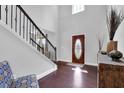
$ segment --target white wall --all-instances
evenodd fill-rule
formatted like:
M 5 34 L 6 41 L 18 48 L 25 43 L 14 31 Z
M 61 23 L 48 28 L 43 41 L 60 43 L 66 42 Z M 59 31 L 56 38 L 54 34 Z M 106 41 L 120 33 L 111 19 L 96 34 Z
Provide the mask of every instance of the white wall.
M 124 19 L 118 28 L 115 34 L 114 40 L 117 41 L 118 41 L 118 50 L 122 52 L 124 56 Z M 121 7 L 122 11 L 123 9 L 123 15 L 124 13 L 124 6 L 118 6 Z
M 40 78 L 47 74 L 56 69 L 56 65 L 53 62 L 46 58 L 46 57 L 35 50 L 30 46 L 27 44 L 22 40 L 19 39 L 21 38 L 17 38 L 16 35 L 12 34 L 8 29 L 9 29 L 8 27 L 2 24 L 0 24 L 0 43 L 1 41 L 0 46 L 0 63 L 3 60 L 8 60 L 12 69 L 14 76 L 18 77 L 31 74 L 36 74 L 38 78 Z
M 118 50 L 122 52 L 124 55 L 124 20 L 118 29 L 115 35 L 114 40 L 117 41 L 118 41 Z
M 22 5 L 22 6 L 24 9 L 34 21 L 40 28 L 43 28 L 50 31 L 56 32 L 57 31 L 58 23 L 58 6 L 56 5 Z
M 96 35 L 97 35 L 99 31 L 99 33 L 103 33 L 107 31 L 106 27 L 105 10 L 105 6 L 95 6 L 97 5 L 91 6 L 87 6 L 85 7 L 85 11 L 74 15 L 73 16 L 71 12 L 72 10 L 71 5 L 67 5 L 62 6 L 59 6 L 59 27 L 58 34 L 59 32 L 58 41 L 59 46 L 58 49 L 58 60 L 62 60 L 70 62 L 72 62 L 72 36 L 75 35 L 81 34 L 85 34 L 85 63 L 88 64 L 95 65 L 97 64 L 96 60 L 97 56 L 96 56 L 98 49 L 98 41 Z

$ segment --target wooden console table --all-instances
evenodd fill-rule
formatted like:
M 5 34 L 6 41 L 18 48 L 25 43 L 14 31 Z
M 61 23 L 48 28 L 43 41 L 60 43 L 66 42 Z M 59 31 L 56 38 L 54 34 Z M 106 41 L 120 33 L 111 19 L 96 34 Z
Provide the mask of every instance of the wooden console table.
M 99 88 L 124 88 L 124 62 L 115 62 L 110 59 L 112 58 L 110 58 L 106 55 L 98 54 L 98 80 L 97 84 Z

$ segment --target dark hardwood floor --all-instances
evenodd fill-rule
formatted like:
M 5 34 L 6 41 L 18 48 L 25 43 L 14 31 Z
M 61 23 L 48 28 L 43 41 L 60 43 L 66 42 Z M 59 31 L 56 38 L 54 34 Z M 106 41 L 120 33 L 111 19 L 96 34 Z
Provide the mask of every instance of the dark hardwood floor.
M 58 65 L 58 70 L 50 74 L 45 77 L 44 77 L 39 80 L 39 84 L 41 88 L 96 88 L 97 86 L 97 67 L 93 66 L 84 65 L 84 67 L 79 69 L 79 67 L 77 68 L 73 66 L 69 66 L 65 64 L 60 63 L 56 65 Z

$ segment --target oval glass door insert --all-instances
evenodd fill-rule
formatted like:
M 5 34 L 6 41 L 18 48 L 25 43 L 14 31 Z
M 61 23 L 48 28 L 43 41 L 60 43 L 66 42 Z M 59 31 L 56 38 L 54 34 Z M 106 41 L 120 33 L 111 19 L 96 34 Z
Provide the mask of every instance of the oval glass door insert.
M 82 51 L 82 50 L 81 46 L 82 48 L 80 39 L 77 39 L 75 45 L 75 55 L 77 59 L 79 59 L 81 55 Z

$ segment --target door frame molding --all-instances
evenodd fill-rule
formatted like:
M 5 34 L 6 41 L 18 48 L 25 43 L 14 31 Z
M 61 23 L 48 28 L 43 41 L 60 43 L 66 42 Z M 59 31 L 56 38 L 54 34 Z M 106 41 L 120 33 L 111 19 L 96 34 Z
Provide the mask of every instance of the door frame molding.
M 72 38 L 72 63 L 77 63 L 84 64 L 85 62 L 85 35 L 83 34 L 79 35 L 73 35 Z M 82 51 L 81 55 L 79 59 L 76 58 L 75 53 L 75 44 L 77 39 L 80 39 L 81 41 L 81 45 Z

